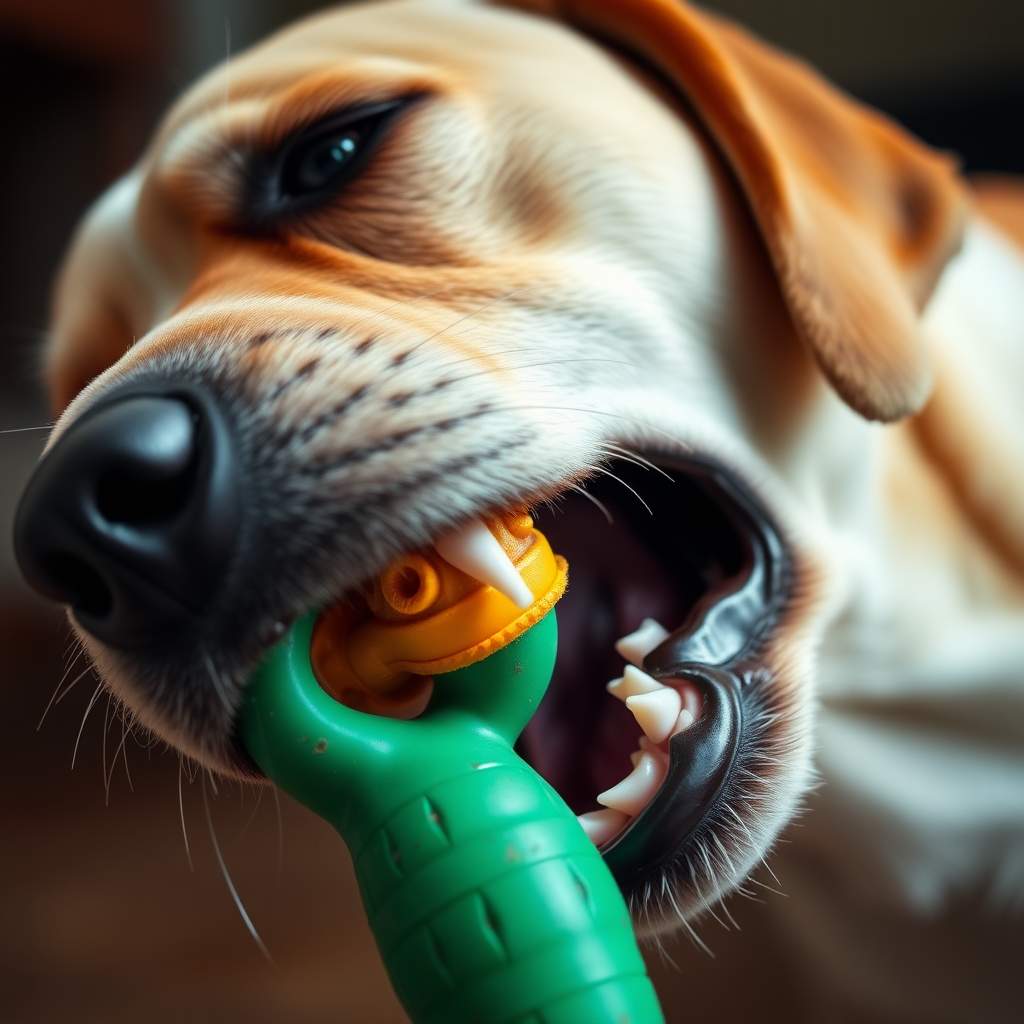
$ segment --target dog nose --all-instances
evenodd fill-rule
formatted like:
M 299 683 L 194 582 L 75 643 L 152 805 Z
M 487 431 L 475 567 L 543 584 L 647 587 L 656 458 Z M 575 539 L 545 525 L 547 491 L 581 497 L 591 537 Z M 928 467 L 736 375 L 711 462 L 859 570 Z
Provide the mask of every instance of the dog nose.
M 241 510 L 237 463 L 231 436 L 214 402 L 202 394 L 128 394 L 100 406 L 69 427 L 39 464 L 22 497 L 15 519 L 15 552 L 28 583 L 45 596 L 70 605 L 79 624 L 98 639 L 119 649 L 134 649 L 166 642 L 200 618 L 222 588 L 236 542 Z

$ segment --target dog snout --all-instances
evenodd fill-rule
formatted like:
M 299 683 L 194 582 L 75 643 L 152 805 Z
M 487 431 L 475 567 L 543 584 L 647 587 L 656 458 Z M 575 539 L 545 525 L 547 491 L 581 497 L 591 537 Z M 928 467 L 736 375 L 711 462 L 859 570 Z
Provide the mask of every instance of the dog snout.
M 123 394 L 105 402 L 70 425 L 42 460 L 22 497 L 15 523 L 15 550 L 25 578 L 38 592 L 69 605 L 78 623 L 100 641 L 123 650 L 151 647 L 173 639 L 201 618 L 221 590 L 236 547 L 241 510 L 237 458 L 229 429 L 214 401 L 199 392 Z

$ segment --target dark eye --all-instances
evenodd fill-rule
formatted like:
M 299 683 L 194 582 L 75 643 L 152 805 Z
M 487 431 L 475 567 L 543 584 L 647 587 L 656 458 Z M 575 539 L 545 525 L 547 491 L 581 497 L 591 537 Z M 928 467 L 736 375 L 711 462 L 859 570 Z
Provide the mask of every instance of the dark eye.
M 286 145 L 280 159 L 279 194 L 284 201 L 327 199 L 334 194 L 360 170 L 387 124 L 404 104 L 399 101 L 347 113 L 311 128 Z
M 342 130 L 314 143 L 300 153 L 289 180 L 285 184 L 287 193 L 293 195 L 298 191 L 305 192 L 316 191 L 334 183 L 345 171 L 359 151 L 359 147 L 363 139 L 363 134 L 357 127 Z
M 254 155 L 250 164 L 242 216 L 243 222 L 258 230 L 271 228 L 290 216 L 308 212 L 328 203 L 363 170 L 393 119 L 418 97 L 413 97 L 353 109 L 326 118 L 293 136 L 271 152 Z

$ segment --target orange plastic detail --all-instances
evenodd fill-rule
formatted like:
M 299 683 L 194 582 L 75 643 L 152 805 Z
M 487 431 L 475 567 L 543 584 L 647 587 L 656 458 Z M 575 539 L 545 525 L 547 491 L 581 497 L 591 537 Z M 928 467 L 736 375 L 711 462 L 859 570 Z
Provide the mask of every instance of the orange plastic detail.
M 554 555 L 545 537 L 533 527 L 532 519 L 524 510 L 515 510 L 486 523 L 514 564 L 533 595 L 534 603 L 524 611 L 501 593 L 449 564 L 433 549 L 403 556 L 391 565 L 364 590 L 365 603 L 336 604 L 321 614 L 314 628 L 310 656 L 314 673 L 324 689 L 351 708 L 408 719 L 422 712 L 430 698 L 433 673 L 450 671 L 478 661 L 511 642 L 546 615 L 562 595 L 568 582 L 566 560 Z

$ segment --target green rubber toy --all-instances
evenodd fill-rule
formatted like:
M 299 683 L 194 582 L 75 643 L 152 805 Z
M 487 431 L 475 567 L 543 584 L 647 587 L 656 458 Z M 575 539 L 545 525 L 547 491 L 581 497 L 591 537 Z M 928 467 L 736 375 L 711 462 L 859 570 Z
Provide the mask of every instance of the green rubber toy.
M 543 697 L 554 667 L 558 628 L 553 610 L 509 645 L 467 667 L 437 676 L 431 704 L 420 717 L 407 721 L 367 714 L 340 704 L 321 688 L 311 670 L 309 654 L 314 615 L 298 621 L 254 674 L 240 717 L 240 735 L 251 756 L 272 782 L 334 826 L 350 849 L 369 922 L 395 991 L 414 1024 L 657 1024 L 664 1019 L 633 934 L 626 904 L 608 868 L 562 798 L 513 751 L 513 745 Z

